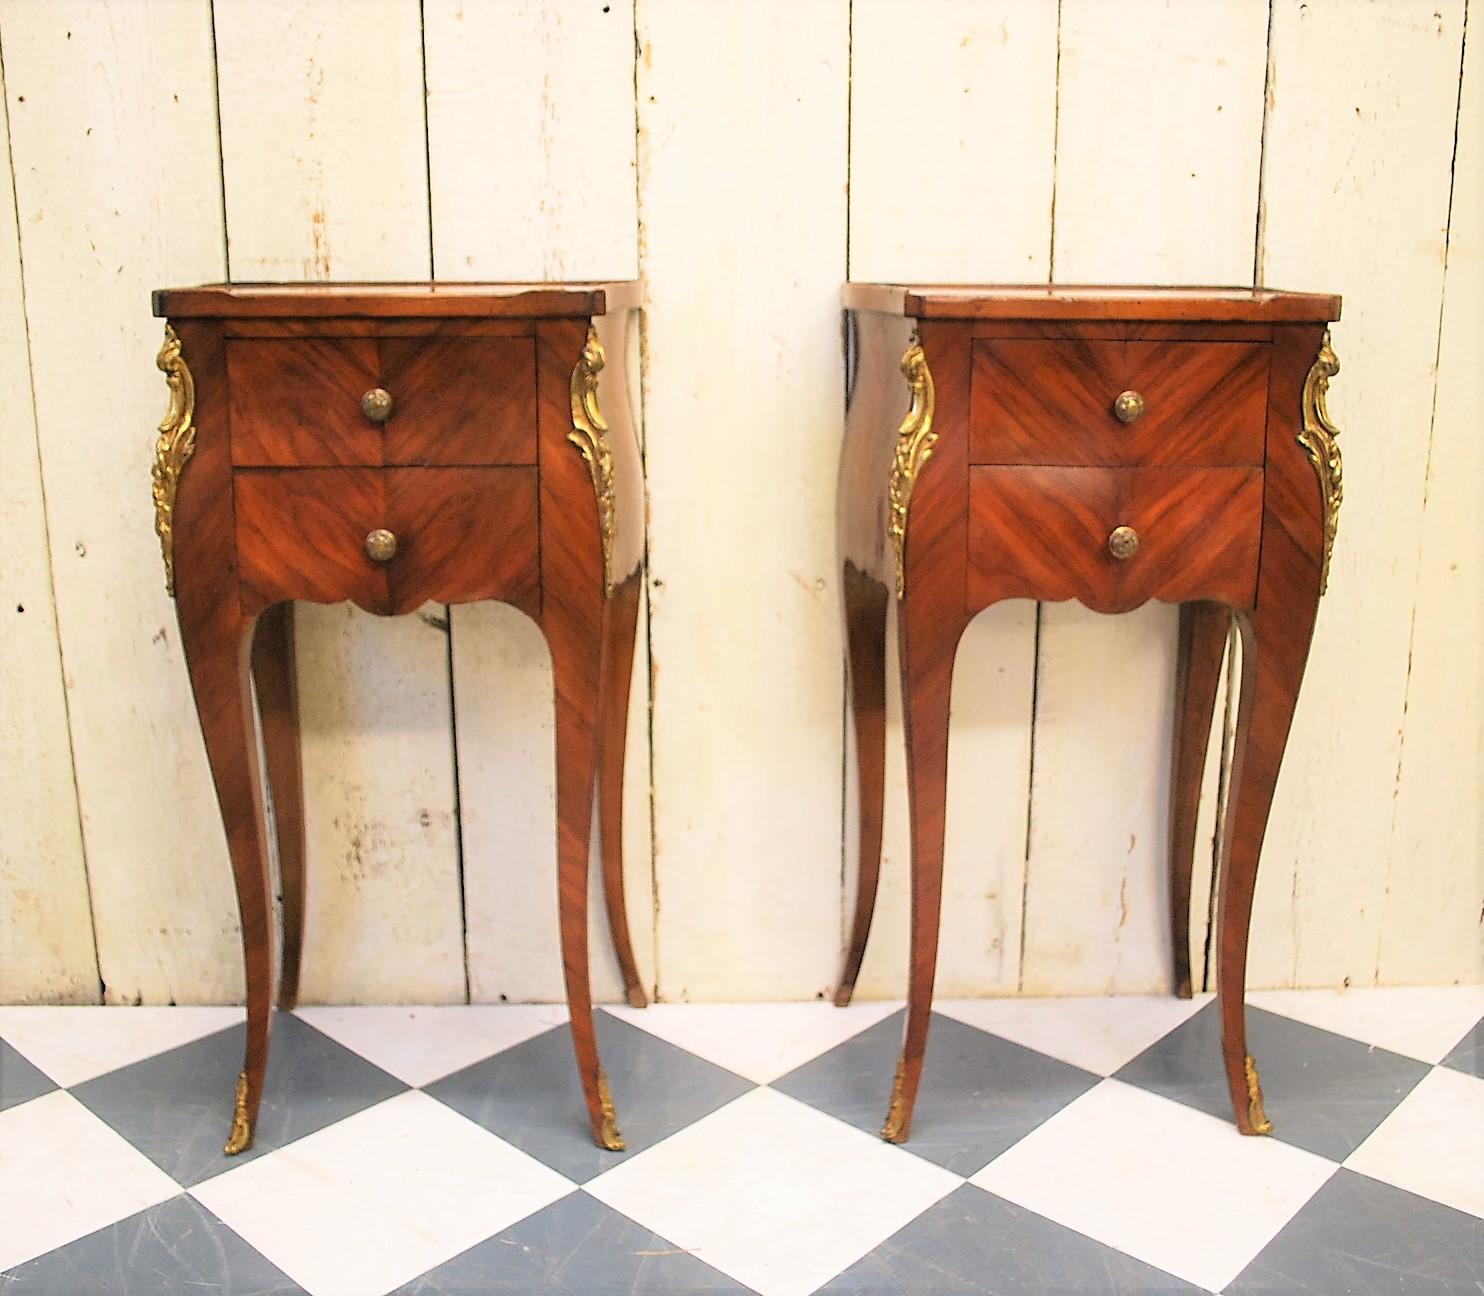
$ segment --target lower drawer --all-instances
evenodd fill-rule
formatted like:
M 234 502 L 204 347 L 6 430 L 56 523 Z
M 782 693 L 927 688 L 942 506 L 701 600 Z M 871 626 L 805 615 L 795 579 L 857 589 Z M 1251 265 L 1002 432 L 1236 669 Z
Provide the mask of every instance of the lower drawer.
M 499 598 L 535 614 L 539 609 L 538 484 L 535 468 L 324 468 L 235 471 L 233 479 L 240 587 L 245 608 L 252 611 L 287 599 L 327 603 L 348 600 L 375 614 L 405 614 L 430 601 L 457 603 Z
M 1076 600 L 1099 612 L 1124 612 L 1153 599 L 1176 602 L 1208 600 L 1249 609 L 1255 596 L 1263 497 L 1263 473 L 1257 468 L 1068 468 L 999 466 L 970 468 L 967 596 L 972 609 L 1006 598 L 1026 597 L 1049 601 Z

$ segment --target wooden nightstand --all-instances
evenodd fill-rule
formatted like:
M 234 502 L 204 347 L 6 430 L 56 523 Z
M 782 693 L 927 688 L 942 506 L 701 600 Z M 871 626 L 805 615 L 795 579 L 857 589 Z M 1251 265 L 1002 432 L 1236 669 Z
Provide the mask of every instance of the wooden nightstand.
M 168 320 L 158 363 L 171 390 L 153 464 L 155 521 L 222 815 L 240 904 L 247 983 L 247 1044 L 227 1153 L 250 1147 L 266 1069 L 272 995 L 273 898 L 252 699 L 254 681 L 260 701 L 267 772 L 275 806 L 284 900 L 279 1007 L 292 1007 L 297 995 L 304 914 L 304 832 L 290 603 L 351 601 L 372 613 L 399 616 L 431 600 L 454 603 L 497 598 L 521 608 L 542 626 L 554 669 L 558 880 L 562 956 L 577 1061 L 594 1137 L 605 1148 L 622 1146 L 596 1046 L 589 984 L 587 907 L 590 828 L 595 785 L 598 791 L 604 884 L 613 936 L 631 1004 L 643 1005 L 623 904 L 620 819 L 626 721 L 643 552 L 643 484 L 625 377 L 626 324 L 639 299 L 636 283 L 599 285 L 444 285 L 205 286 L 156 292 L 153 313 Z
M 1258 857 L 1327 572 L 1341 497 L 1341 460 L 1324 402 L 1328 381 L 1339 370 L 1325 326 L 1339 317 L 1339 298 L 1253 289 L 909 287 L 850 283 L 843 292 L 855 350 L 838 493 L 850 688 L 860 772 L 860 886 L 837 1004 L 849 1002 L 869 932 L 880 862 L 885 726 L 885 628 L 889 601 L 896 599 L 910 810 L 912 897 L 911 962 L 906 1030 L 882 1137 L 905 1141 L 921 1076 L 936 961 L 942 884 L 950 686 L 957 643 L 974 614 L 1003 598 L 1077 599 L 1096 611 L 1120 613 L 1153 599 L 1182 604 L 1170 824 L 1171 894 L 1177 993 L 1189 997 L 1188 927 L 1197 802 L 1222 656 L 1233 616 L 1243 642 L 1241 700 L 1219 873 L 1219 992 L 1225 1067 L 1237 1125 L 1244 1134 L 1268 1132 L 1257 1069 L 1246 1047 L 1244 1000 L 1246 953 Z

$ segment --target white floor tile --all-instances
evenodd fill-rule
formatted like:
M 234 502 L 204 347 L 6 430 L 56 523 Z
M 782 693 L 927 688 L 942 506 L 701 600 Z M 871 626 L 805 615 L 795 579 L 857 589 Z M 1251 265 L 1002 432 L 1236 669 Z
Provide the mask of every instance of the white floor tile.
M 960 1184 L 960 1178 L 769 1089 L 752 1092 L 586 1185 L 587 1192 L 765 1296 L 806 1296 Z
M 564 1005 L 458 1005 L 407 1007 L 302 1007 L 295 1015 L 408 1084 L 420 1087 L 569 1020 Z
M 178 1185 L 65 1091 L 58 1090 L 0 1113 L 0 1272 L 174 1196 L 181 1191 Z
M 1484 1016 L 1484 986 L 1326 990 L 1292 990 L 1248 992 L 1248 1003 L 1314 1026 L 1430 1063 L 1436 1063 L 1446 1056 L 1474 1023 Z
M 980 1171 L 970 1182 L 1213 1292 L 1228 1284 L 1335 1171 L 1334 1163 L 1272 1139 L 1241 1137 L 1230 1123 L 1114 1080 L 1105 1080 Z
M 192 1194 L 314 1296 L 378 1296 L 572 1191 L 575 1184 L 419 1091 L 409 1091 L 195 1187 Z
M 1187 1001 L 1169 996 L 952 1000 L 935 1003 L 935 1011 L 1102 1076 L 1110 1075 L 1189 1018 L 1214 996 L 1202 995 Z
M 1345 1163 L 1348 1168 L 1484 1218 L 1484 1080 L 1446 1068 L 1439 1068 L 1429 1073 Z
M 900 1002 L 870 1002 L 841 1009 L 825 1003 L 691 1004 L 662 1004 L 639 1010 L 622 1007 L 608 1009 L 618 1017 L 659 1037 L 757 1083 L 766 1085 L 882 1020 L 901 1007 Z
M 242 1007 L 66 1007 L 18 1006 L 0 1008 L 0 1035 L 61 1087 L 69 1087 L 202 1037 L 244 1020 Z

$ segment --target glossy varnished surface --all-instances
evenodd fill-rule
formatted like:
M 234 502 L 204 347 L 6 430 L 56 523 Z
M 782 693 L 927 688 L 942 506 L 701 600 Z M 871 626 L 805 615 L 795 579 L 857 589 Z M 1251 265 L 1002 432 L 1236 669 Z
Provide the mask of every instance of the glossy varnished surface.
M 1204 323 L 1238 321 L 1262 323 L 1325 322 L 1339 319 L 1340 297 L 1332 295 L 1288 292 L 1264 288 L 1054 285 L 897 285 L 850 283 L 844 287 L 843 302 L 848 309 L 898 314 L 923 319 L 1118 321 L 1171 321 Z
M 1153 599 L 1168 602 L 1215 600 L 1233 607 L 1251 607 L 1255 591 L 1262 512 L 1262 471 L 1257 468 L 1180 469 L 1165 467 L 1125 468 L 974 467 L 970 469 L 967 602 L 973 611 L 1008 597 L 1056 601 L 1075 599 L 1096 612 L 1127 612 Z M 1120 527 L 1133 529 L 1138 538 L 1138 550 L 1124 559 L 1110 550 L 1110 536 Z
M 1266 412 L 1268 347 L 1261 342 L 1194 340 L 1141 341 L 1087 336 L 1078 330 L 1058 329 L 1060 336 L 1041 338 L 980 338 L 974 344 L 972 460 L 983 464 L 1258 466 L 1262 463 Z M 1115 414 L 1116 400 L 1127 391 L 1143 402 L 1143 412 L 1130 424 Z
M 905 1036 L 882 1135 L 900 1142 L 909 1131 L 926 1042 L 941 908 L 950 688 L 957 642 L 975 613 L 1005 598 L 1074 599 L 1103 612 L 1127 611 L 1153 599 L 1183 604 L 1170 816 L 1172 930 L 1176 991 L 1190 994 L 1188 907 L 1201 776 L 1227 631 L 1234 618 L 1244 639 L 1243 680 L 1218 889 L 1218 968 L 1223 1056 L 1236 1122 L 1245 1133 L 1265 1132 L 1260 1089 L 1246 1047 L 1243 983 L 1256 862 L 1316 615 L 1324 544 L 1323 500 L 1314 469 L 1299 442 L 1304 384 L 1339 299 L 1252 289 L 906 287 L 853 284 L 846 286 L 847 334 L 855 343 L 838 507 L 850 689 L 860 773 L 860 886 L 836 1002 L 848 1003 L 868 937 L 879 868 L 884 733 L 884 636 L 897 576 L 887 492 L 909 391 L 897 367 L 914 336 L 922 348 L 936 391 L 930 454 L 915 474 L 905 523 L 898 621 L 912 850 L 911 954 Z M 1118 396 L 1138 395 L 1136 417 L 1118 418 Z
M 303 467 L 313 465 L 485 465 L 534 463 L 535 346 L 532 336 L 472 336 L 437 334 L 427 337 L 356 337 L 232 338 L 225 343 L 230 384 L 233 464 L 240 466 Z M 386 391 L 392 402 L 391 415 L 379 422 L 365 416 L 362 398 L 372 390 Z
M 266 318 L 287 320 L 381 318 L 536 318 L 561 316 L 584 318 L 636 309 L 640 304 L 638 283 L 627 281 L 585 284 L 372 283 L 304 284 L 212 284 L 156 291 L 151 298 L 155 315 L 175 319 L 202 317 L 216 319 Z
M 644 527 L 640 457 L 625 384 L 635 284 L 603 285 L 206 287 L 157 292 L 156 310 L 169 312 L 195 385 L 195 449 L 181 476 L 174 514 L 174 548 L 182 638 L 226 833 L 241 911 L 248 1000 L 246 1056 L 229 1151 L 249 1145 L 265 1076 L 272 996 L 273 906 L 251 684 L 256 682 L 267 771 L 276 809 L 283 888 L 281 1006 L 295 1003 L 303 945 L 306 870 L 291 601 L 352 602 L 375 614 L 403 615 L 428 602 L 507 601 L 537 620 L 551 649 L 556 707 L 558 902 L 572 1035 L 589 1124 L 603 1147 L 622 1143 L 598 1059 L 588 974 L 587 909 L 591 817 L 597 797 L 610 923 L 630 1003 L 644 1003 L 622 905 L 621 791 Z M 573 436 L 574 371 L 591 366 L 612 464 L 611 545 L 605 546 L 594 475 Z M 388 415 L 362 398 L 379 388 L 392 396 Z

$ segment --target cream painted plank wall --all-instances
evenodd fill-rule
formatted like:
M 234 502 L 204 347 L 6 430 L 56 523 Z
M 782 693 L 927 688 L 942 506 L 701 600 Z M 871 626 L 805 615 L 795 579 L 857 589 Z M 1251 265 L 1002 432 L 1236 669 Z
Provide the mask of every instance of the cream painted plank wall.
M 296 609 L 309 869 L 302 997 L 311 1002 L 462 1001 L 466 996 L 455 802 L 447 621 L 441 606 L 404 618 L 376 619 L 346 604 L 326 608 L 302 604 Z M 431 272 L 421 17 L 417 0 L 366 0 L 352 8 L 300 0 L 217 0 L 216 29 L 229 266 L 233 279 L 426 279 Z
M 930 0 L 703 0 L 359 0 L 0 0 L 0 42 L 18 218 L 19 263 L 0 259 L 5 519 L 16 536 L 2 579 L 29 611 L 7 643 L 3 885 L 44 899 L 46 916 L 1 926 L 0 997 L 135 1002 L 238 1000 L 241 954 L 229 870 L 151 525 L 148 462 L 164 399 L 149 288 L 204 279 L 644 277 L 651 641 L 640 641 L 626 795 L 629 905 L 642 972 L 663 999 L 816 998 L 833 986 L 855 875 L 843 721 L 833 500 L 841 411 L 840 279 L 1258 281 L 1345 294 L 1332 403 L 1346 457 L 1346 499 L 1335 560 L 1257 889 L 1250 981 L 1263 987 L 1484 980 L 1479 597 L 1480 41 L 1473 41 L 1459 115 L 1465 0 L 1203 0 Z M 428 609 L 385 622 L 342 608 L 300 609 L 311 855 L 305 998 L 404 1002 L 561 996 L 553 910 L 550 668 L 536 627 L 507 608 Z M 1162 991 L 1169 986 L 1165 843 L 1175 614 L 1157 606 L 1120 619 L 1017 602 L 976 620 L 959 655 L 940 988 L 950 994 Z M 904 778 L 894 699 L 885 876 L 860 996 L 901 994 L 906 934 Z M 1200 959 L 1222 741 L 1213 735 L 1191 940 Z M 600 998 L 618 991 L 600 904 L 592 943 Z
M 1048 278 L 1055 137 L 1057 25 L 1055 6 L 1004 0 L 988 5 L 972 0 L 911 8 L 889 0 L 856 0 L 852 7 L 850 277 L 865 280 L 1043 280 Z M 938 988 L 941 994 L 1013 993 L 1018 985 L 1035 645 L 1035 605 L 1020 600 L 991 610 L 975 620 L 960 646 L 956 664 Z M 909 911 L 905 767 L 893 624 L 888 629 L 888 783 L 881 883 L 872 934 L 857 986 L 860 997 L 905 994 Z M 856 864 L 854 764 L 847 783 L 846 930 L 853 910 Z
M 1434 397 L 1463 17 L 1463 3 L 1408 2 L 1358 6 L 1339 0 L 1280 0 L 1273 15 L 1271 97 L 1264 165 L 1265 210 L 1260 270 L 1267 282 L 1321 284 L 1345 295 L 1344 318 L 1332 331 L 1343 371 L 1331 384 L 1329 409 L 1341 432 L 1345 496 L 1327 595 L 1320 609 L 1311 658 L 1275 800 L 1256 894 L 1249 980 L 1264 985 L 1373 984 L 1390 869 L 1438 873 L 1439 880 L 1478 874 L 1480 862 L 1453 855 L 1404 860 L 1391 850 L 1414 605 L 1423 540 L 1423 508 Z M 1435 915 L 1423 910 L 1406 933 L 1394 928 L 1387 937 L 1425 946 L 1434 939 Z M 1445 785 L 1477 804 L 1461 765 Z M 1452 975 L 1478 975 L 1477 953 Z M 1454 820 L 1449 831 L 1456 844 L 1470 826 Z
M 424 5 L 434 268 L 437 278 L 503 280 L 636 278 L 638 273 L 633 5 L 552 5 L 535 0 L 495 6 L 438 0 Z M 561 999 L 563 992 L 557 925 L 555 870 L 554 740 L 550 657 L 536 625 L 505 604 L 450 608 L 470 993 L 475 1000 Z M 652 985 L 653 916 L 648 773 L 648 656 L 641 623 L 631 713 L 625 798 L 625 875 L 630 926 L 642 976 Z M 596 996 L 608 1000 L 623 998 L 595 869 L 590 941 Z
M 668 998 L 815 998 L 839 975 L 842 672 L 833 526 L 833 488 L 842 426 L 839 285 L 845 273 L 849 9 L 845 0 L 766 0 L 734 6 L 679 0 L 641 0 L 638 6 L 641 260 L 648 308 L 645 398 L 650 501 L 650 580 L 659 992 Z
M 20 252 L 12 185 L 0 193 L 0 456 L 0 531 L 5 537 L 5 562 L 0 571 L 0 613 L 5 625 L 5 650 L 0 655 L 0 924 L 0 1002 L 96 1002 L 99 985 L 53 593 L 22 294 Z M 0 45 L 0 140 L 10 181 L 8 115 Z
M 1484 561 L 1484 449 L 1480 432 L 1484 398 L 1484 160 L 1484 40 L 1475 32 L 1466 47 L 1446 265 L 1437 397 L 1433 416 L 1396 806 L 1376 969 L 1376 981 L 1395 984 L 1484 979 L 1484 711 L 1480 695 L 1484 685 Z
M 1169 0 L 1112 6 L 1100 0 L 1065 0 L 1061 7 L 1060 76 L 1052 277 L 1059 282 L 1250 283 L 1256 229 L 1268 9 L 1263 0 L 1212 0 L 1193 12 Z M 1167 914 L 1167 821 L 1176 611 L 1156 604 L 1117 618 L 1098 616 L 1072 603 L 1042 607 L 1021 987 L 1026 993 L 1166 992 L 1172 984 Z
M 224 266 L 210 9 L 205 0 L 122 0 L 60 3 L 5 3 L 0 14 L 40 451 L 68 702 L 104 1000 L 111 1003 L 225 1002 L 241 996 L 240 939 L 225 849 L 163 574 L 150 503 L 149 466 L 166 390 L 153 362 L 162 333 L 149 311 L 149 291 L 165 282 L 220 278 Z

